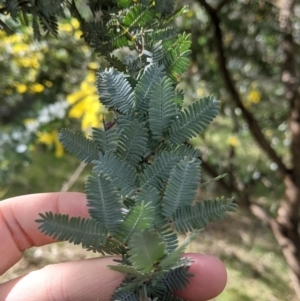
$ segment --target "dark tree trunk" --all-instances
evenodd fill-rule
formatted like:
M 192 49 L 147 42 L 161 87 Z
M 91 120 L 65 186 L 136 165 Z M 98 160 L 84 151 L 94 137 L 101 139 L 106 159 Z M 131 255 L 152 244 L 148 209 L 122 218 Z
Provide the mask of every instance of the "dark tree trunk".
M 284 33 L 282 46 L 285 56 L 282 68 L 282 81 L 285 86 L 285 98 L 289 103 L 289 128 L 291 135 L 291 145 L 290 149 L 291 155 L 291 171 L 284 177 L 285 191 L 285 196 L 280 205 L 277 218 L 271 225 L 275 236 L 282 249 L 283 253 L 288 264 L 293 285 L 300 301 L 300 236 L 299 229 L 300 193 L 300 102 L 299 83 L 295 68 L 296 62 L 294 55 L 295 51 L 293 36 L 292 13 L 295 0 L 284 0 L 280 2 L 280 11 L 279 15 L 281 28 Z

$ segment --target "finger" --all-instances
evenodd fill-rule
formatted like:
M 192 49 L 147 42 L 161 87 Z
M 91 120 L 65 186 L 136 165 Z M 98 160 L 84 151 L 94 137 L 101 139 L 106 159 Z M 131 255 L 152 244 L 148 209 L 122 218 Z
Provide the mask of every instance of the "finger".
M 11 301 L 30 301 L 34 300 L 51 301 L 66 301 L 64 300 L 82 301 L 95 300 L 108 301 L 112 293 L 122 281 L 123 275 L 117 272 L 111 270 L 106 267 L 109 264 L 114 264 L 111 257 L 105 257 L 101 258 L 69 262 L 50 265 L 40 270 L 32 272 L 27 275 L 10 281 L 0 285 L 0 300 Z
M 5 258 L 5 260 L 0 260 L 0 275 L 3 273 L 14 264 L 21 259 L 24 250 L 33 246 L 41 246 L 53 242 L 52 238 L 41 233 L 38 229 L 38 224 L 34 221 L 39 217 L 39 213 L 43 213 L 47 211 L 51 211 L 55 213 L 69 214 L 71 216 L 81 216 L 88 217 L 85 194 L 79 193 L 44 193 L 42 194 L 35 194 L 22 196 L 9 199 L 0 202 L 0 243 L 0 258 Z
M 224 289 L 226 285 L 227 281 L 227 273 L 223 263 L 217 258 L 213 256 L 209 255 L 205 255 L 193 253 L 188 253 L 183 255 L 186 257 L 190 257 L 194 259 L 194 261 L 190 267 L 189 272 L 195 275 L 189 278 L 190 283 L 187 286 L 184 291 L 180 291 L 176 292 L 176 295 L 182 298 L 187 299 L 191 301 L 200 301 L 209 300 L 219 295 Z
M 71 300 L 76 301 L 95 300 L 108 301 L 114 291 L 119 285 L 123 278 L 122 274 L 111 270 L 107 268 L 108 264 L 115 264 L 112 257 L 99 258 L 58 264 L 49 266 L 38 271 L 32 272 L 25 276 L 0 285 L 0 295 L 5 297 L 0 300 L 13 301 L 27 301 L 32 300 L 55 301 L 60 301 Z M 195 260 L 190 269 L 194 276 L 190 278 L 190 283 L 184 291 L 180 292 L 179 296 L 190 301 L 204 301 L 212 298 L 218 295 L 224 288 L 226 281 L 226 273 L 223 265 L 218 259 L 212 256 L 196 254 L 185 254 L 185 256 L 191 257 Z

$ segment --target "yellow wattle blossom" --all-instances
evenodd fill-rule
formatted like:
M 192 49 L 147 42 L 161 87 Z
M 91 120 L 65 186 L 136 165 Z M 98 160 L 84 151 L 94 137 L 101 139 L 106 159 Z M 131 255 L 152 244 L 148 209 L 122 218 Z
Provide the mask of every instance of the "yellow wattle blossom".
M 21 94 L 25 93 L 28 89 L 26 85 L 24 84 L 18 84 L 14 85 L 16 86 L 16 91 Z
M 250 91 L 248 94 L 247 99 L 250 103 L 256 104 L 260 102 L 262 94 L 261 96 L 261 94 L 259 90 L 255 89 L 251 90 Z
M 59 27 L 59 31 L 71 32 L 73 31 L 73 27 L 72 24 L 67 24 L 69 23 L 61 24 L 60 22 Z
M 78 20 L 74 18 L 72 18 L 71 21 L 71 25 L 72 25 L 74 29 L 79 29 L 80 28 L 80 24 Z
M 96 79 L 95 72 L 89 72 L 86 77 L 84 81 L 80 84 L 80 90 L 74 92 L 67 97 L 67 102 L 72 105 L 68 113 L 69 118 L 81 119 L 81 126 L 82 130 L 87 132 L 93 127 L 100 127 L 102 123 L 102 115 L 106 113 L 106 109 L 100 104 L 95 83 Z
M 52 82 L 48 80 L 44 80 L 43 83 L 46 87 L 51 88 L 53 86 L 53 82 Z
M 237 137 L 233 135 L 234 136 L 230 136 L 227 140 L 227 142 L 230 146 L 235 147 L 239 144 L 239 140 L 238 137 Z
M 64 153 L 64 149 L 62 145 L 59 141 L 58 138 L 58 134 L 56 130 L 54 130 L 50 132 L 38 132 L 37 134 L 38 138 L 38 142 L 42 143 L 51 147 L 54 147 L 55 153 L 55 157 L 59 158 L 63 156 Z
M 45 87 L 41 84 L 37 83 L 33 84 L 32 83 L 29 87 L 30 91 L 34 93 L 42 93 L 40 92 L 44 91 Z
M 14 54 L 22 52 L 21 53 L 29 52 L 28 51 L 30 50 L 29 45 L 28 45 L 24 43 L 14 43 L 12 46 L 12 51 Z

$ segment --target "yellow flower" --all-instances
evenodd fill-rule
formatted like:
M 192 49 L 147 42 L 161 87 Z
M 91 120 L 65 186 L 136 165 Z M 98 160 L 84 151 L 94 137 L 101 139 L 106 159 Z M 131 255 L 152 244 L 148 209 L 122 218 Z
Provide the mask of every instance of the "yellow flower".
M 88 65 L 88 68 L 93 70 L 97 70 L 99 67 L 98 63 L 94 62 L 90 62 Z
M 75 105 L 71 107 L 70 111 L 68 112 L 68 116 L 71 118 L 80 119 L 83 115 L 86 109 L 86 103 L 85 105 L 84 101 L 79 101 L 79 102 L 75 104 Z
M 64 23 L 66 24 L 59 24 L 59 29 L 60 31 L 71 32 L 73 31 L 73 28 L 71 24 Z
M 80 24 L 78 20 L 74 18 L 72 18 L 71 21 L 71 25 L 72 25 L 74 29 L 79 29 L 80 28 Z
M 44 91 L 45 87 L 41 84 L 37 83 L 33 84 L 31 84 L 30 87 L 29 86 L 31 92 L 36 93 L 42 93 L 40 92 Z
M 227 140 L 227 142 L 230 146 L 235 147 L 238 145 L 239 141 L 239 139 L 235 136 L 230 136 Z
M 22 43 L 18 43 L 20 44 L 13 44 L 12 47 L 12 52 L 16 54 L 22 52 L 22 53 L 24 52 L 28 52 L 29 50 L 29 45 Z
M 17 92 L 21 94 L 25 93 L 27 90 L 28 89 L 26 85 L 24 84 L 17 84 L 16 87 Z
M 55 157 L 59 158 L 63 156 L 64 152 L 64 149 L 62 145 L 58 139 L 58 134 L 56 130 L 54 130 L 50 132 L 38 132 L 37 134 L 38 138 L 38 142 L 42 143 L 49 146 L 54 147 L 54 153 Z
M 44 80 L 43 83 L 46 87 L 50 88 L 54 85 L 53 84 L 52 82 L 48 80 Z
M 74 35 L 77 40 L 79 40 L 80 39 L 82 35 L 82 31 L 80 30 L 76 30 Z
M 37 134 L 38 138 L 38 142 L 43 143 L 41 144 L 51 145 L 53 144 L 55 140 L 57 135 L 56 131 L 51 131 L 53 132 L 38 132 Z
M 67 97 L 67 101 L 69 104 L 73 104 L 80 100 L 81 99 L 86 95 L 86 91 L 78 90 L 80 91 L 77 91 L 73 93 L 68 95 Z
M 256 90 L 258 89 L 255 89 L 251 90 L 248 94 L 247 99 L 250 103 L 254 103 L 255 104 L 259 103 L 261 99 L 261 95 L 260 91 Z

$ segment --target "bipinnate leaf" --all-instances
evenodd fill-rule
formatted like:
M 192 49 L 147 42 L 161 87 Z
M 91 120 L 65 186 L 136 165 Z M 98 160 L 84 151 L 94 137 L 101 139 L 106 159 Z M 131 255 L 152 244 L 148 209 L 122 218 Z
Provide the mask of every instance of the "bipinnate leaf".
M 143 231 L 138 231 L 133 234 L 129 242 L 129 246 L 130 250 L 128 252 L 129 256 L 129 260 L 134 268 L 139 271 L 146 274 L 151 272 L 164 256 L 165 254 L 165 247 L 164 243 L 159 236 L 154 230 L 145 230 Z
M 128 112 L 132 109 L 134 105 L 134 101 L 133 90 L 126 78 L 124 74 L 118 71 L 113 68 L 110 68 L 103 71 L 97 73 L 98 77 L 97 86 L 100 97 L 100 102 L 105 105 L 109 109 L 113 109 L 121 112 L 126 114 Z
M 137 270 L 135 267 L 126 265 L 108 265 L 109 268 L 115 271 L 117 271 L 121 273 L 128 274 L 129 277 L 138 277 L 140 278 L 144 275 L 138 271 Z
M 163 185 L 163 181 L 167 180 L 172 169 L 174 165 L 175 164 L 180 161 L 180 157 L 175 155 L 170 152 L 166 152 L 156 155 L 151 165 L 148 166 L 140 175 L 140 187 L 143 188 L 147 188 L 148 186 L 152 186 L 158 189 L 161 189 Z
M 40 224 L 38 228 L 42 233 L 60 241 L 64 241 L 65 240 L 75 244 L 82 244 L 83 247 L 86 248 L 92 247 L 97 248 L 102 245 L 105 245 L 107 240 L 107 230 L 104 225 L 97 221 L 93 219 L 89 219 L 78 217 L 73 217 L 69 218 L 69 216 L 65 214 L 54 214 L 51 212 L 47 212 L 44 214 L 40 214 L 41 219 L 37 219 L 36 222 Z
M 58 135 L 59 140 L 68 151 L 73 154 L 80 160 L 86 163 L 90 163 L 94 160 L 98 158 L 99 154 L 99 149 L 96 143 L 90 139 L 87 138 L 78 133 L 76 133 L 70 130 L 66 129 L 62 129 Z
M 153 93 L 153 88 L 158 80 L 164 76 L 165 74 L 163 66 L 159 66 L 159 65 L 155 63 L 147 66 L 144 71 L 143 75 L 142 75 L 140 80 L 139 80 L 134 93 L 136 102 L 136 106 L 139 111 L 146 114 L 148 111 L 150 98 L 152 93 Z
M 155 1 L 155 8 L 157 11 L 158 12 L 162 14 L 171 14 L 173 12 L 176 1 L 174 0 L 162 0 L 158 1 Z
M 189 282 L 189 277 L 195 276 L 193 274 L 189 273 L 189 266 L 180 266 L 176 268 L 169 271 L 165 273 L 163 277 L 163 281 L 165 285 L 170 292 L 172 292 L 176 290 L 183 290 L 187 285 L 190 281 Z
M 160 205 L 160 201 L 161 197 L 160 198 L 159 190 L 154 187 L 146 187 L 148 188 L 143 188 L 139 190 L 136 194 L 136 198 L 135 200 L 136 204 L 141 204 L 143 201 L 145 204 L 150 203 L 151 205 L 151 206 L 155 207 L 158 205 Z
M 178 164 L 174 166 L 171 172 L 167 183 L 162 205 L 162 214 L 167 218 L 173 214 L 178 208 L 184 205 L 188 205 L 192 203 L 196 194 L 197 190 L 200 180 L 200 160 L 196 158 L 186 158 L 181 160 Z
M 212 97 L 206 97 L 197 101 L 190 105 L 179 114 L 171 124 L 171 127 L 169 131 L 169 141 L 175 144 L 180 144 L 202 132 L 206 127 L 217 115 L 219 111 L 219 104 L 220 102 L 216 100 Z
M 129 163 L 120 159 L 120 158 L 113 154 L 107 152 L 103 155 L 100 153 L 97 159 L 91 163 L 95 164 L 93 171 L 97 176 L 101 173 L 108 176 L 112 181 L 112 182 L 117 189 L 120 189 L 121 196 L 126 196 L 132 194 L 137 187 L 137 173 L 134 167 Z
M 154 140 L 161 140 L 164 134 L 168 129 L 172 120 L 176 114 L 176 105 L 174 102 L 175 94 L 174 90 L 173 83 L 169 78 L 165 77 L 158 80 L 153 87 L 153 92 L 150 99 L 149 117 L 149 121 L 150 127 Z
M 88 200 L 87 203 L 89 213 L 91 217 L 100 222 L 107 229 L 110 234 L 112 234 L 119 229 L 122 221 L 122 215 L 119 201 L 120 197 L 113 184 L 111 180 L 100 173 L 98 176 L 94 175 L 90 175 L 86 183 L 86 195 Z
M 191 231 L 194 229 L 201 229 L 207 226 L 209 222 L 217 221 L 222 219 L 226 216 L 226 212 L 235 212 L 237 205 L 233 203 L 233 199 L 228 199 L 226 200 L 222 198 L 220 199 L 218 198 L 214 200 L 206 200 L 201 202 L 197 202 L 194 206 L 187 205 L 179 208 L 173 213 L 172 218 L 176 231 L 181 232 L 186 232 Z
M 181 256 L 185 250 L 188 244 L 192 241 L 196 239 L 199 235 L 200 231 L 199 230 L 195 230 L 197 231 L 194 231 L 187 237 L 183 243 L 182 243 L 175 249 L 163 259 L 161 261 L 158 265 L 159 268 L 163 270 L 167 270 L 179 264 L 179 266 L 181 265 L 180 262 L 181 260 L 185 260 L 186 259 L 182 259 Z
M 101 129 L 95 128 L 93 128 L 92 137 L 94 141 L 98 146 L 101 152 L 104 153 L 109 152 L 114 153 L 116 150 L 118 142 L 118 138 L 117 131 L 115 128 L 110 128 L 109 130 L 105 131 Z M 99 157 L 97 156 L 96 160 Z
M 127 214 L 122 224 L 121 228 L 115 236 L 117 240 L 122 242 L 123 244 L 127 244 L 134 232 L 141 230 L 148 229 L 152 225 L 154 216 L 154 209 L 151 205 L 151 203 L 144 204 L 146 203 L 144 202 L 143 202 L 139 205 L 137 205 L 130 210 Z
M 189 55 L 191 54 L 190 46 L 191 42 L 190 35 L 184 33 L 179 35 L 175 43 L 170 46 L 166 55 L 165 54 L 164 63 L 168 76 L 172 78 L 174 82 L 178 82 L 181 76 L 187 69 L 190 63 Z
M 147 138 L 148 134 L 144 123 L 141 123 L 136 120 L 132 120 L 134 121 L 129 122 L 127 126 L 123 129 L 122 134 L 119 139 L 119 143 L 117 149 L 117 153 L 123 160 L 128 162 L 134 166 L 138 165 L 146 151 L 148 139 Z
M 167 254 L 171 253 L 178 245 L 178 240 L 177 235 L 174 231 L 170 226 L 169 224 L 164 224 L 163 226 L 158 228 L 157 231 L 158 235 L 161 237 L 164 242 L 166 246 L 166 248 Z

